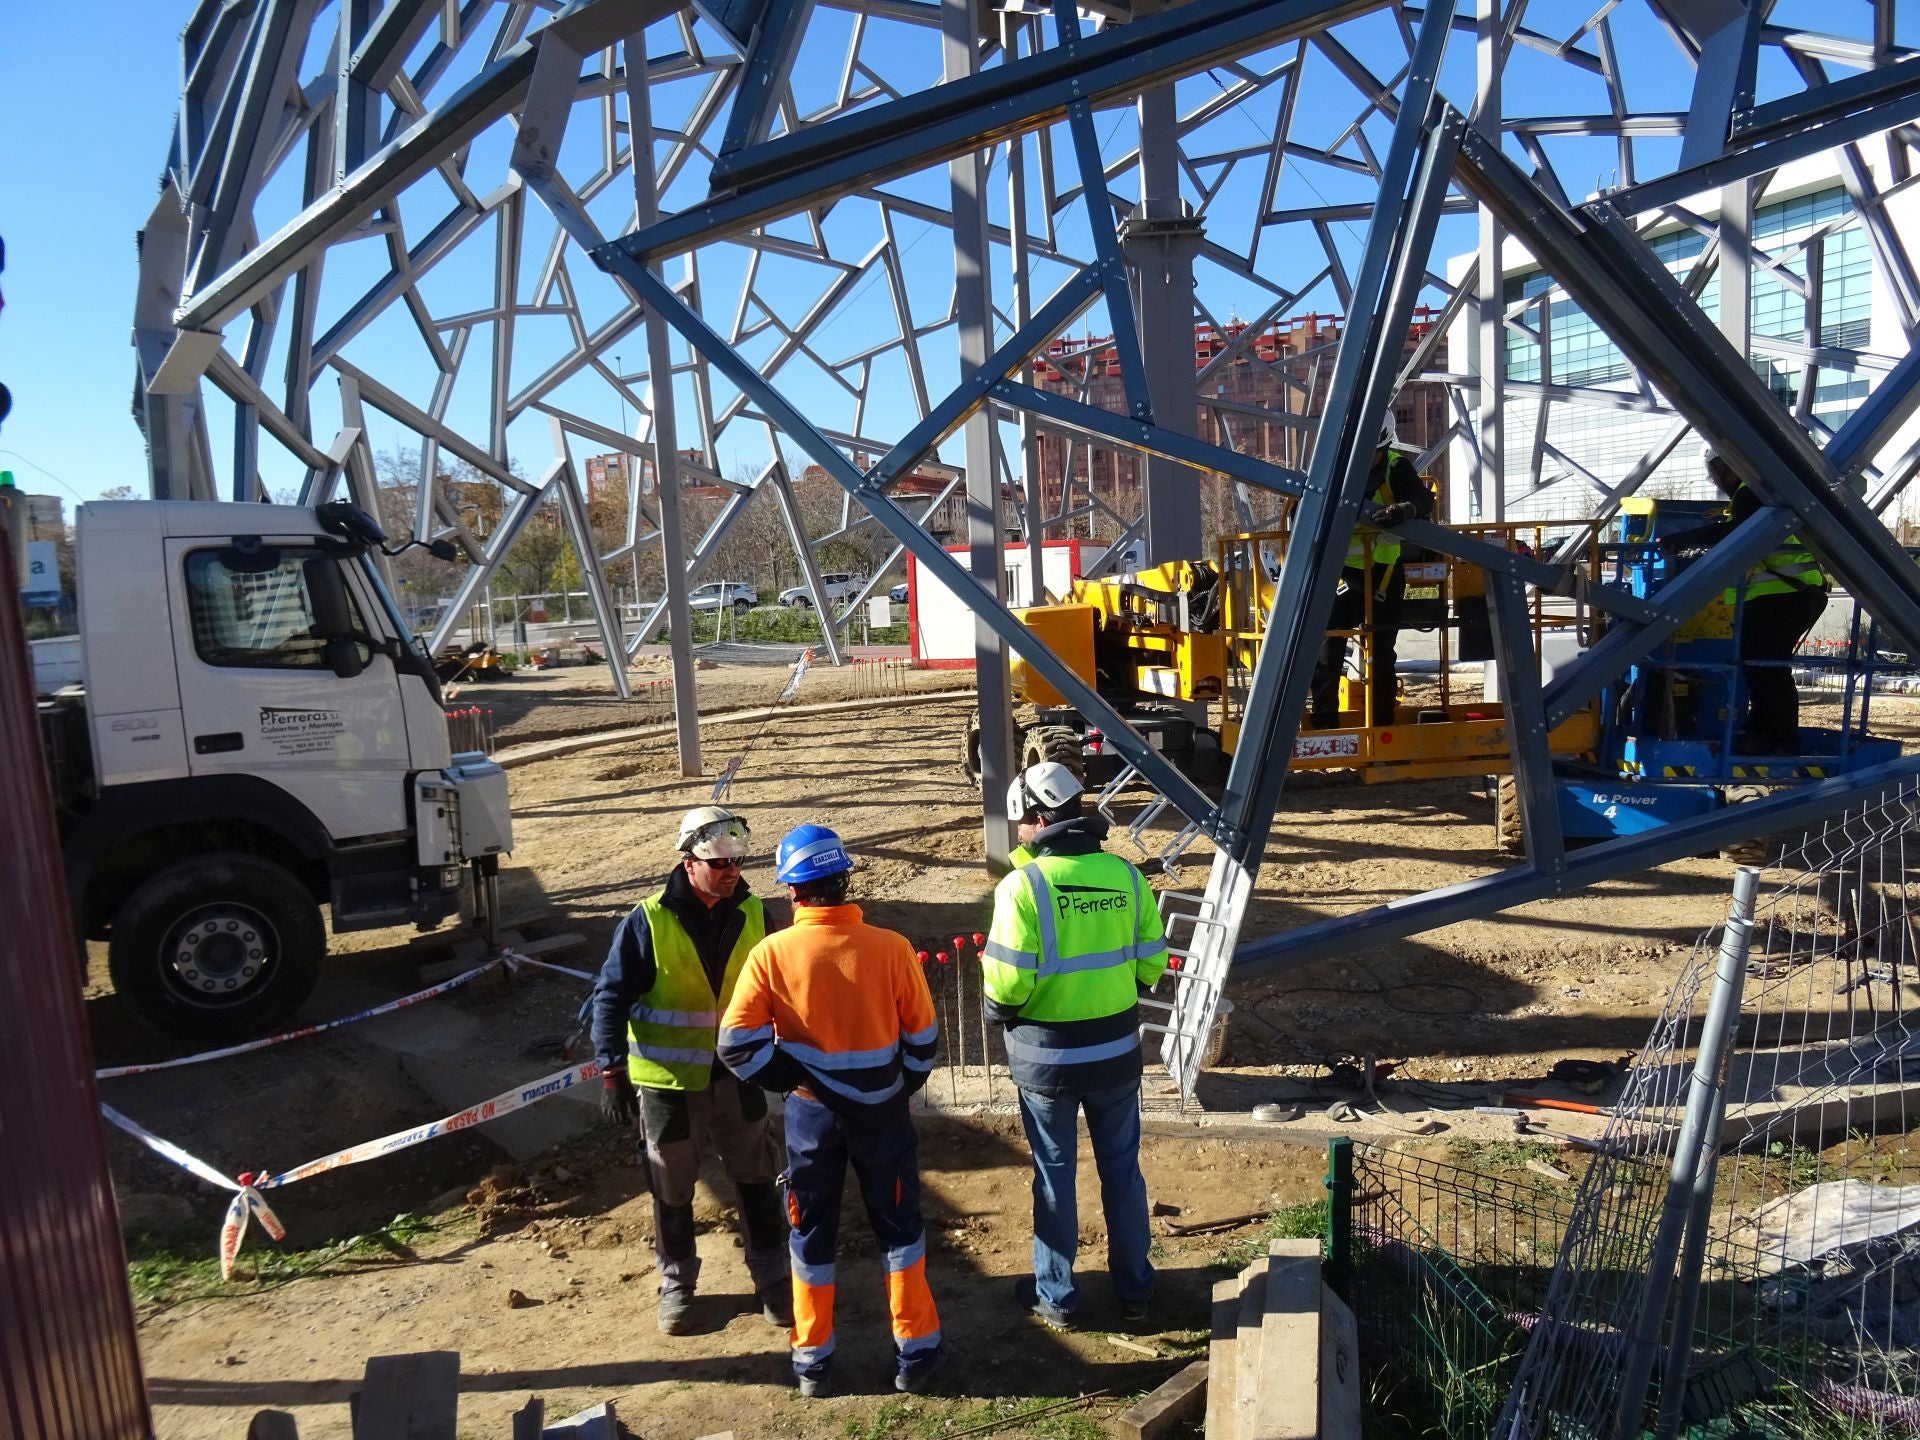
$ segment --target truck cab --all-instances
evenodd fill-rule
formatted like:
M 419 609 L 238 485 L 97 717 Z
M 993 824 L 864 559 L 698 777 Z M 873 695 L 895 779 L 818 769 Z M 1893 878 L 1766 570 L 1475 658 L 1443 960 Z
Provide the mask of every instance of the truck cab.
M 81 687 L 62 689 L 41 704 L 70 893 L 80 935 L 108 942 L 111 973 L 119 995 L 142 1022 L 178 1037 L 219 1041 L 256 1033 L 286 1019 L 312 993 L 325 952 L 322 904 L 336 933 L 402 923 L 431 926 L 460 910 L 470 861 L 480 884 L 512 844 L 504 774 L 481 754 L 451 755 L 436 675 L 384 584 L 376 558 L 385 538 L 359 507 L 115 501 L 80 506 L 76 538 Z

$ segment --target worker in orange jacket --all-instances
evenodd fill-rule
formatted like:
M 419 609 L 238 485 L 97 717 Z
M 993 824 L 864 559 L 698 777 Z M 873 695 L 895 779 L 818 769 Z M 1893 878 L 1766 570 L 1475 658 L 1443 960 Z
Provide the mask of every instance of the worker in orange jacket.
M 789 1095 L 784 1111 L 793 1299 L 792 1361 L 803 1397 L 827 1393 L 834 1339 L 835 1250 L 846 1168 L 852 1164 L 875 1236 L 883 1250 L 900 1392 L 919 1393 L 945 1359 L 937 1314 L 926 1279 L 916 1136 L 906 1103 L 931 1072 L 938 1037 L 931 997 L 911 944 L 903 935 L 863 923 L 859 907 L 846 902 L 851 863 L 837 834 L 824 827 L 804 824 L 783 837 L 776 851 L 776 878 L 790 888 L 794 925 L 758 943 L 748 957 L 719 1031 L 717 1054 L 741 1080 Z

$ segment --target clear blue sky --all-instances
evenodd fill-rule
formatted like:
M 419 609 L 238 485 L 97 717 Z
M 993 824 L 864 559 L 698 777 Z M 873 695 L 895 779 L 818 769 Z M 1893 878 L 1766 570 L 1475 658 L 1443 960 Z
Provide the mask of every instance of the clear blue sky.
M 75 500 L 123 483 L 145 492 L 144 444 L 129 410 L 135 372 L 130 336 L 135 283 L 134 236 L 154 203 L 177 99 L 178 32 L 188 10 L 183 0 L 123 0 L 113 4 L 19 4 L 8 6 L 0 62 L 0 229 L 6 243 L 5 310 L 0 316 L 0 378 L 13 392 L 13 412 L 0 427 L 0 468 L 12 468 L 24 488 Z M 60 486 L 33 466 L 43 466 L 68 483 Z

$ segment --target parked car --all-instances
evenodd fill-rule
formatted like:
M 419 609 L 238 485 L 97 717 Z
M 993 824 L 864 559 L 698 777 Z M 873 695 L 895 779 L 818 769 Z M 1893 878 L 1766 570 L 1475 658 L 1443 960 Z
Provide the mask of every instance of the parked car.
M 894 603 L 906 604 L 909 594 L 909 588 L 907 583 L 903 582 L 893 586 L 889 592 L 889 598 Z
M 716 610 L 729 606 L 739 610 L 751 609 L 759 603 L 757 592 L 752 586 L 741 582 L 716 582 L 703 585 L 694 590 L 689 598 L 690 608 L 694 610 Z
M 842 605 L 857 595 L 867 582 L 867 576 L 845 573 L 831 573 L 820 576 L 827 601 Z M 796 608 L 811 608 L 813 603 L 809 590 L 804 586 L 795 586 L 780 592 L 778 600 L 781 605 Z

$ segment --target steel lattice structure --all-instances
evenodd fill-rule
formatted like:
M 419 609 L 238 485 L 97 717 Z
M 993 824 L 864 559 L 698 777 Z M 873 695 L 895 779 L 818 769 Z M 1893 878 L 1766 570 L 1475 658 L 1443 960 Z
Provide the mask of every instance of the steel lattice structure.
M 878 524 L 977 611 L 986 795 L 1001 794 L 1012 760 L 1006 650 L 1021 653 L 1216 847 L 1167 1052 L 1188 1084 L 1227 969 L 1253 974 L 1535 899 L 1830 812 L 1886 774 L 1814 784 L 1758 804 L 1569 854 L 1552 803 L 1546 734 L 1793 529 L 1893 634 L 1920 645 L 1920 577 L 1880 521 L 1920 459 L 1895 445 L 1920 397 L 1920 285 L 1898 222 L 1920 138 L 1920 56 L 1899 43 L 1895 0 L 1804 23 L 1759 0 L 1430 1 L 1210 0 L 988 5 L 981 0 L 333 0 L 200 0 L 183 36 L 184 97 L 161 196 L 144 236 L 135 336 L 156 496 L 255 498 L 268 462 L 304 476 L 303 494 L 372 493 L 368 408 L 420 438 L 419 536 L 452 535 L 475 561 L 443 630 L 485 585 L 538 503 L 554 499 L 582 556 L 593 554 L 570 439 L 654 459 L 661 477 L 655 514 L 634 478 L 625 543 L 588 566 L 588 590 L 610 642 L 623 639 L 599 564 L 659 543 L 667 592 L 627 649 L 666 621 L 674 637 L 682 770 L 700 772 L 686 596 L 720 534 L 762 488 L 781 502 L 817 602 L 824 597 L 793 502 L 785 448 L 801 451 L 845 489 L 844 526 Z M 1478 514 L 1501 518 L 1523 456 L 1529 486 L 1571 472 L 1602 514 L 1648 478 L 1689 431 L 1712 442 L 1770 505 L 1650 601 L 1576 583 L 1573 572 L 1414 522 L 1408 538 L 1485 569 L 1511 731 L 1528 863 L 1469 884 L 1275 936 L 1240 936 L 1380 423 L 1396 387 L 1417 374 L 1447 383 Z M 1039 434 L 1148 457 L 1139 513 L 1108 517 L 1160 559 L 1200 552 L 1195 475 L 1226 476 L 1248 517 L 1272 495 L 1291 497 L 1293 534 L 1228 781 L 1217 804 L 1174 769 L 1011 615 L 997 557 L 1010 521 L 1031 545 L 1103 500 L 1072 485 L 1047 514 L 1035 468 Z M 1271 321 L 1326 296 L 1348 316 L 1303 471 L 1196 438 L 1205 389 Z M 1771 255 L 1752 244 L 1751 217 L 1766 178 L 1791 161 L 1830 151 L 1898 311 L 1902 344 L 1876 353 L 1822 336 L 1812 254 L 1836 226 Z M 1746 360 L 1754 340 L 1745 283 L 1722 285 L 1717 315 L 1697 303 L 1715 272 L 1743 281 L 1754 266 L 1794 278 L 1810 319 L 1803 338 L 1766 341 L 1803 376 L 1865 374 L 1879 384 L 1836 434 L 1776 402 Z M 1597 403 L 1668 416 L 1663 438 L 1618 480 L 1549 444 L 1550 410 Z M 1113 411 L 1035 384 L 1032 357 L 1082 323 L 1112 333 L 1125 404 Z M 1628 393 L 1554 382 L 1547 316 L 1564 298 L 1617 344 L 1634 382 Z M 1606 614 L 1606 637 L 1542 686 L 1524 620 L 1530 586 Z M 925 528 L 900 483 L 943 447 L 966 490 L 974 580 Z M 433 483 L 442 451 L 505 486 L 513 499 L 493 532 L 477 535 Z M 1197 377 L 1185 351 L 1190 323 L 1216 324 L 1223 277 L 1262 311 Z M 733 498 L 697 544 L 682 532 L 679 488 L 687 477 L 729 486 Z M 1711 235 L 1705 254 L 1678 277 L 1650 251 L 1643 232 L 1677 221 Z M 1478 261 L 1450 286 L 1435 240 L 1447 215 L 1477 215 Z M 1502 244 L 1512 236 L 1553 279 L 1549 292 L 1509 297 Z M 509 440 L 544 420 L 553 457 L 536 483 L 513 473 Z M 1538 382 L 1509 381 L 1502 353 L 1516 334 L 1541 352 Z M 1432 339 L 1407 354 L 1407 321 L 1423 295 L 1443 307 Z M 1597 144 L 1609 155 L 1614 186 L 1574 204 Z M 728 481 L 722 458 L 749 448 L 767 457 L 756 483 Z M 1668 67 L 1617 40 L 1632 24 L 1672 45 Z M 1465 366 L 1438 354 L 1438 335 L 1458 319 L 1473 335 Z M 1504 434 L 1512 400 L 1537 406 L 1526 445 Z M 608 363 L 623 340 L 647 352 L 630 374 Z M 1567 108 L 1505 105 L 1520 85 Z M 1721 196 L 1710 222 L 1685 204 L 1703 191 Z M 1008 840 L 988 805 L 989 849 Z M 231 432 L 216 458 L 213 411 Z

